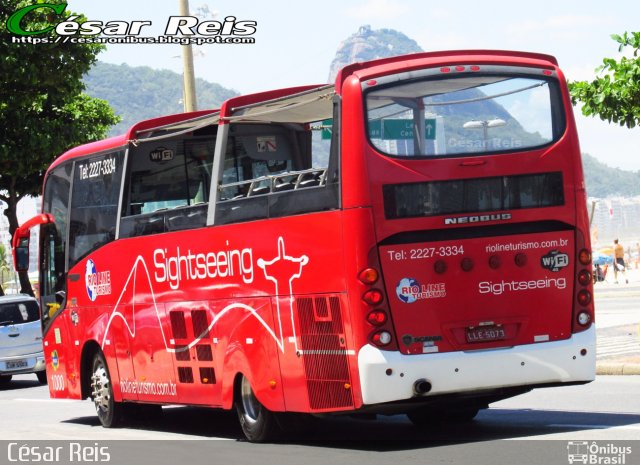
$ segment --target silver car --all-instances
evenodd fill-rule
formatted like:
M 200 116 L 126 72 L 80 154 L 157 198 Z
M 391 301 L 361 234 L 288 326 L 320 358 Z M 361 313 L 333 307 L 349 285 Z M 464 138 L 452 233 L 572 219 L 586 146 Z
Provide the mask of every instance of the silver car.
M 39 381 L 44 384 L 47 382 L 42 342 L 42 332 L 39 306 L 36 299 L 27 295 L 0 296 L 0 384 L 9 382 L 15 374 L 35 373 Z

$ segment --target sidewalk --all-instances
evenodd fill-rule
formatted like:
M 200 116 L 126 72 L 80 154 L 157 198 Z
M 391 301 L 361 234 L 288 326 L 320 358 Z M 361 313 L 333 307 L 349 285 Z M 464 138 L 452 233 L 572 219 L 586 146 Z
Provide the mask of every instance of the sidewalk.
M 606 281 L 595 283 L 594 288 L 596 303 L 596 314 L 597 342 L 598 346 L 603 346 L 615 339 L 620 340 L 632 341 L 637 344 L 637 349 L 634 353 L 615 356 L 598 356 L 596 363 L 596 371 L 598 375 L 640 375 L 640 324 L 634 323 L 605 327 L 598 327 L 598 302 L 607 299 L 629 299 L 633 305 L 637 302 L 637 310 L 640 315 L 640 269 L 627 270 L 625 274 L 618 273 L 618 284 L 615 283 L 613 273 L 610 268 Z

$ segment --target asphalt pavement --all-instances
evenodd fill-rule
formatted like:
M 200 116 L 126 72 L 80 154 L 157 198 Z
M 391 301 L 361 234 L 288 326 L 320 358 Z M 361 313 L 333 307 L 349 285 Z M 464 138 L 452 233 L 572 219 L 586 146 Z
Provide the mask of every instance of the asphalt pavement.
M 640 270 L 634 267 L 623 274 L 618 272 L 617 283 L 611 269 L 607 274 L 605 281 L 596 283 L 594 287 L 596 314 L 597 340 L 598 351 L 597 356 L 597 375 L 640 375 Z M 627 308 L 626 312 L 622 311 L 603 314 L 608 309 L 614 301 L 618 308 Z M 601 308 L 602 314 L 598 315 Z

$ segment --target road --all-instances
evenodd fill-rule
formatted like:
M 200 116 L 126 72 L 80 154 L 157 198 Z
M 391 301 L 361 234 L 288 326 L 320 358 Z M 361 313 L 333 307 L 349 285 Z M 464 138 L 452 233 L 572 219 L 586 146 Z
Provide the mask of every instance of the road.
M 8 455 L 2 454 L 12 442 L 23 445 L 45 447 L 52 440 L 66 448 L 80 440 L 91 448 L 108 447 L 111 464 L 160 465 L 202 461 L 202 457 L 217 457 L 212 463 L 253 463 L 286 465 L 291 464 L 388 463 L 415 464 L 421 463 L 482 464 L 565 464 L 568 441 L 593 441 L 605 445 L 615 441 L 638 451 L 626 458 L 625 465 L 640 462 L 640 376 L 602 376 L 589 385 L 539 390 L 494 404 L 487 410 L 480 413 L 475 421 L 466 425 L 454 425 L 426 430 L 417 429 L 403 416 L 381 417 L 376 421 L 348 418 L 320 419 L 314 432 L 298 434 L 283 443 L 269 444 L 251 444 L 244 442 L 233 413 L 183 407 L 165 408 L 162 416 L 152 421 L 144 420 L 121 429 L 105 429 L 100 426 L 90 402 L 49 400 L 46 386 L 39 386 L 34 376 L 18 376 L 10 388 L 0 391 L 0 409 L 2 416 L 0 427 L 0 464 Z M 116 441 L 123 439 L 138 441 Z
M 0 388 L 0 464 L 13 463 L 20 445 L 27 445 L 26 452 L 34 448 L 61 447 L 62 460 L 55 463 L 79 463 L 63 460 L 73 446 L 89 452 L 88 458 L 106 458 L 101 452 L 110 456 L 104 462 L 115 464 L 160 465 L 189 463 L 219 463 L 298 465 L 305 464 L 446 464 L 499 465 L 568 464 L 568 453 L 596 444 L 611 452 L 611 444 L 632 448 L 632 452 L 624 455 L 624 465 L 640 463 L 640 376 L 599 376 L 594 383 L 582 386 L 542 389 L 494 404 L 469 424 L 441 426 L 426 430 L 415 428 L 404 416 L 380 417 L 375 421 L 349 417 L 320 419 L 312 432 L 298 433 L 283 442 L 272 444 L 250 444 L 244 441 L 234 413 L 183 407 L 165 407 L 162 416 L 153 420 L 145 419 L 121 429 L 105 429 L 100 426 L 91 401 L 50 400 L 46 386 L 40 386 L 33 375 L 16 376 L 10 385 Z M 638 298 L 628 292 L 615 291 L 596 294 L 599 335 L 639 323 Z M 101 460 L 85 460 L 84 464 Z

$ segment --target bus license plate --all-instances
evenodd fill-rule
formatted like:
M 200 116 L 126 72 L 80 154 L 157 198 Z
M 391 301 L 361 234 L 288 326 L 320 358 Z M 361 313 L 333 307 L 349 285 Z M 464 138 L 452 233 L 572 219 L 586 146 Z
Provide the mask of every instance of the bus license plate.
M 483 327 L 475 327 L 467 328 L 466 333 L 466 339 L 468 343 L 483 342 L 489 342 L 493 341 L 502 340 L 506 337 L 504 328 L 495 326 L 485 326 Z
M 23 368 L 27 368 L 28 364 L 26 360 L 17 360 L 13 361 L 7 361 L 6 364 L 6 369 L 9 370 L 13 370 Z

